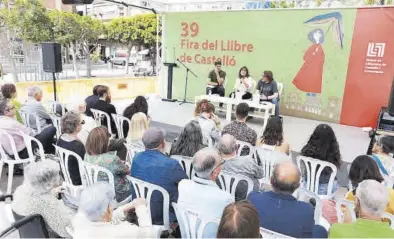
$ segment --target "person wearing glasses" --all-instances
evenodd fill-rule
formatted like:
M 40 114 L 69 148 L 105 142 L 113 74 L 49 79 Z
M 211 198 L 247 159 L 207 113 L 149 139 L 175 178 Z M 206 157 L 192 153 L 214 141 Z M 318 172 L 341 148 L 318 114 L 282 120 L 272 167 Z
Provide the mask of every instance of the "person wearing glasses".
M 220 221 L 224 208 L 228 205 L 234 202 L 234 197 L 227 192 L 220 189 L 216 183 L 216 180 L 222 169 L 225 160 L 222 160 L 216 149 L 212 148 L 203 148 L 194 155 L 193 164 L 193 168 L 196 174 L 191 180 L 187 179 L 182 180 L 179 184 L 178 191 L 179 191 L 178 206 L 183 208 L 187 208 L 195 212 L 196 212 L 204 218 L 211 218 Z M 203 236 L 205 238 L 214 238 L 216 235 L 218 225 L 208 224 L 204 231 Z
M 66 149 L 75 153 L 80 156 L 81 159 L 84 159 L 85 153 L 85 148 L 83 143 L 79 140 L 78 135 L 81 130 L 84 123 L 79 112 L 75 111 L 68 111 L 61 119 L 61 128 L 62 134 L 57 142 L 57 146 Z M 78 161 L 72 155 L 70 160 L 68 160 L 68 166 L 70 174 L 70 177 L 74 185 L 80 185 L 82 184 L 79 171 Z
M 54 149 L 52 145 L 52 141 L 56 133 L 55 127 L 51 126 L 44 128 L 41 133 L 37 134 L 31 129 L 25 126 L 19 122 L 15 119 L 16 108 L 9 99 L 2 99 L 0 102 L 0 129 L 11 135 L 15 143 L 16 149 L 20 158 L 25 159 L 29 157 L 28 151 L 25 145 L 21 132 L 29 135 L 34 137 L 39 140 L 42 144 L 44 148 L 45 153 L 49 154 L 54 153 Z M 14 153 L 7 137 L 6 137 L 0 133 L 0 141 L 1 145 L 7 154 L 13 158 L 14 158 Z M 37 147 L 33 143 L 33 149 Z

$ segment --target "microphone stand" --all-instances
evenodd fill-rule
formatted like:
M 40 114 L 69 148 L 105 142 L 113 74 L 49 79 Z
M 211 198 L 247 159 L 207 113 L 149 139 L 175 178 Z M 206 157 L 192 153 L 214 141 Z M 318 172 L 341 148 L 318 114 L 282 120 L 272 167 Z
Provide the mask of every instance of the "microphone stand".
M 181 101 L 180 105 L 181 105 L 185 103 L 191 103 L 187 101 L 186 100 L 187 90 L 188 80 L 188 76 L 189 72 L 192 73 L 197 79 L 197 75 L 189 68 L 183 63 L 179 60 L 179 57 L 177 60 L 186 70 L 186 78 L 185 83 L 184 96 L 183 101 Z

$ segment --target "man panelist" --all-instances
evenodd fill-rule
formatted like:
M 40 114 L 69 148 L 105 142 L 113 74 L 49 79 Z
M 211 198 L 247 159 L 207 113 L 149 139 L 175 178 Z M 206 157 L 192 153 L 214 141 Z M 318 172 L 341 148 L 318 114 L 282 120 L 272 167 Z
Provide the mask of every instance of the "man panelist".
M 221 69 L 222 65 L 221 59 L 217 59 L 214 64 L 215 65 L 215 69 L 209 72 L 208 79 L 207 87 L 206 90 L 206 94 L 218 94 L 222 97 L 225 96 L 225 89 L 223 85 L 226 77 L 226 72 Z M 221 107 L 223 105 L 222 102 L 219 106 Z

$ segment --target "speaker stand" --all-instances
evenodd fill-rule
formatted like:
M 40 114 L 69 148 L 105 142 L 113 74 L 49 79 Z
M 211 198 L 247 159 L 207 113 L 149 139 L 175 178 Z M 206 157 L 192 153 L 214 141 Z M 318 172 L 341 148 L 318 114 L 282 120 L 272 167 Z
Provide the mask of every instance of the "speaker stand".
M 54 101 L 57 101 L 57 97 L 56 82 L 56 77 L 55 72 L 52 72 L 53 79 L 53 83 L 54 97 Z

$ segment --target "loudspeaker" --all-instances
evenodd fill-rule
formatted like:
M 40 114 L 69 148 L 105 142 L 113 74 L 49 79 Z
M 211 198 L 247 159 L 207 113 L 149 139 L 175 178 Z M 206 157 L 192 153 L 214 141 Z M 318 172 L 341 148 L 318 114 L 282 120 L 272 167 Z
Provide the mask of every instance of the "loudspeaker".
M 43 65 L 43 70 L 44 72 L 48 72 L 55 73 L 62 72 L 62 68 L 61 49 L 61 45 L 58 43 L 42 43 L 42 47 Z
M 388 108 L 387 108 L 389 115 L 394 116 L 394 79 L 393 77 L 393 81 L 392 83 L 390 95 L 388 104 Z

